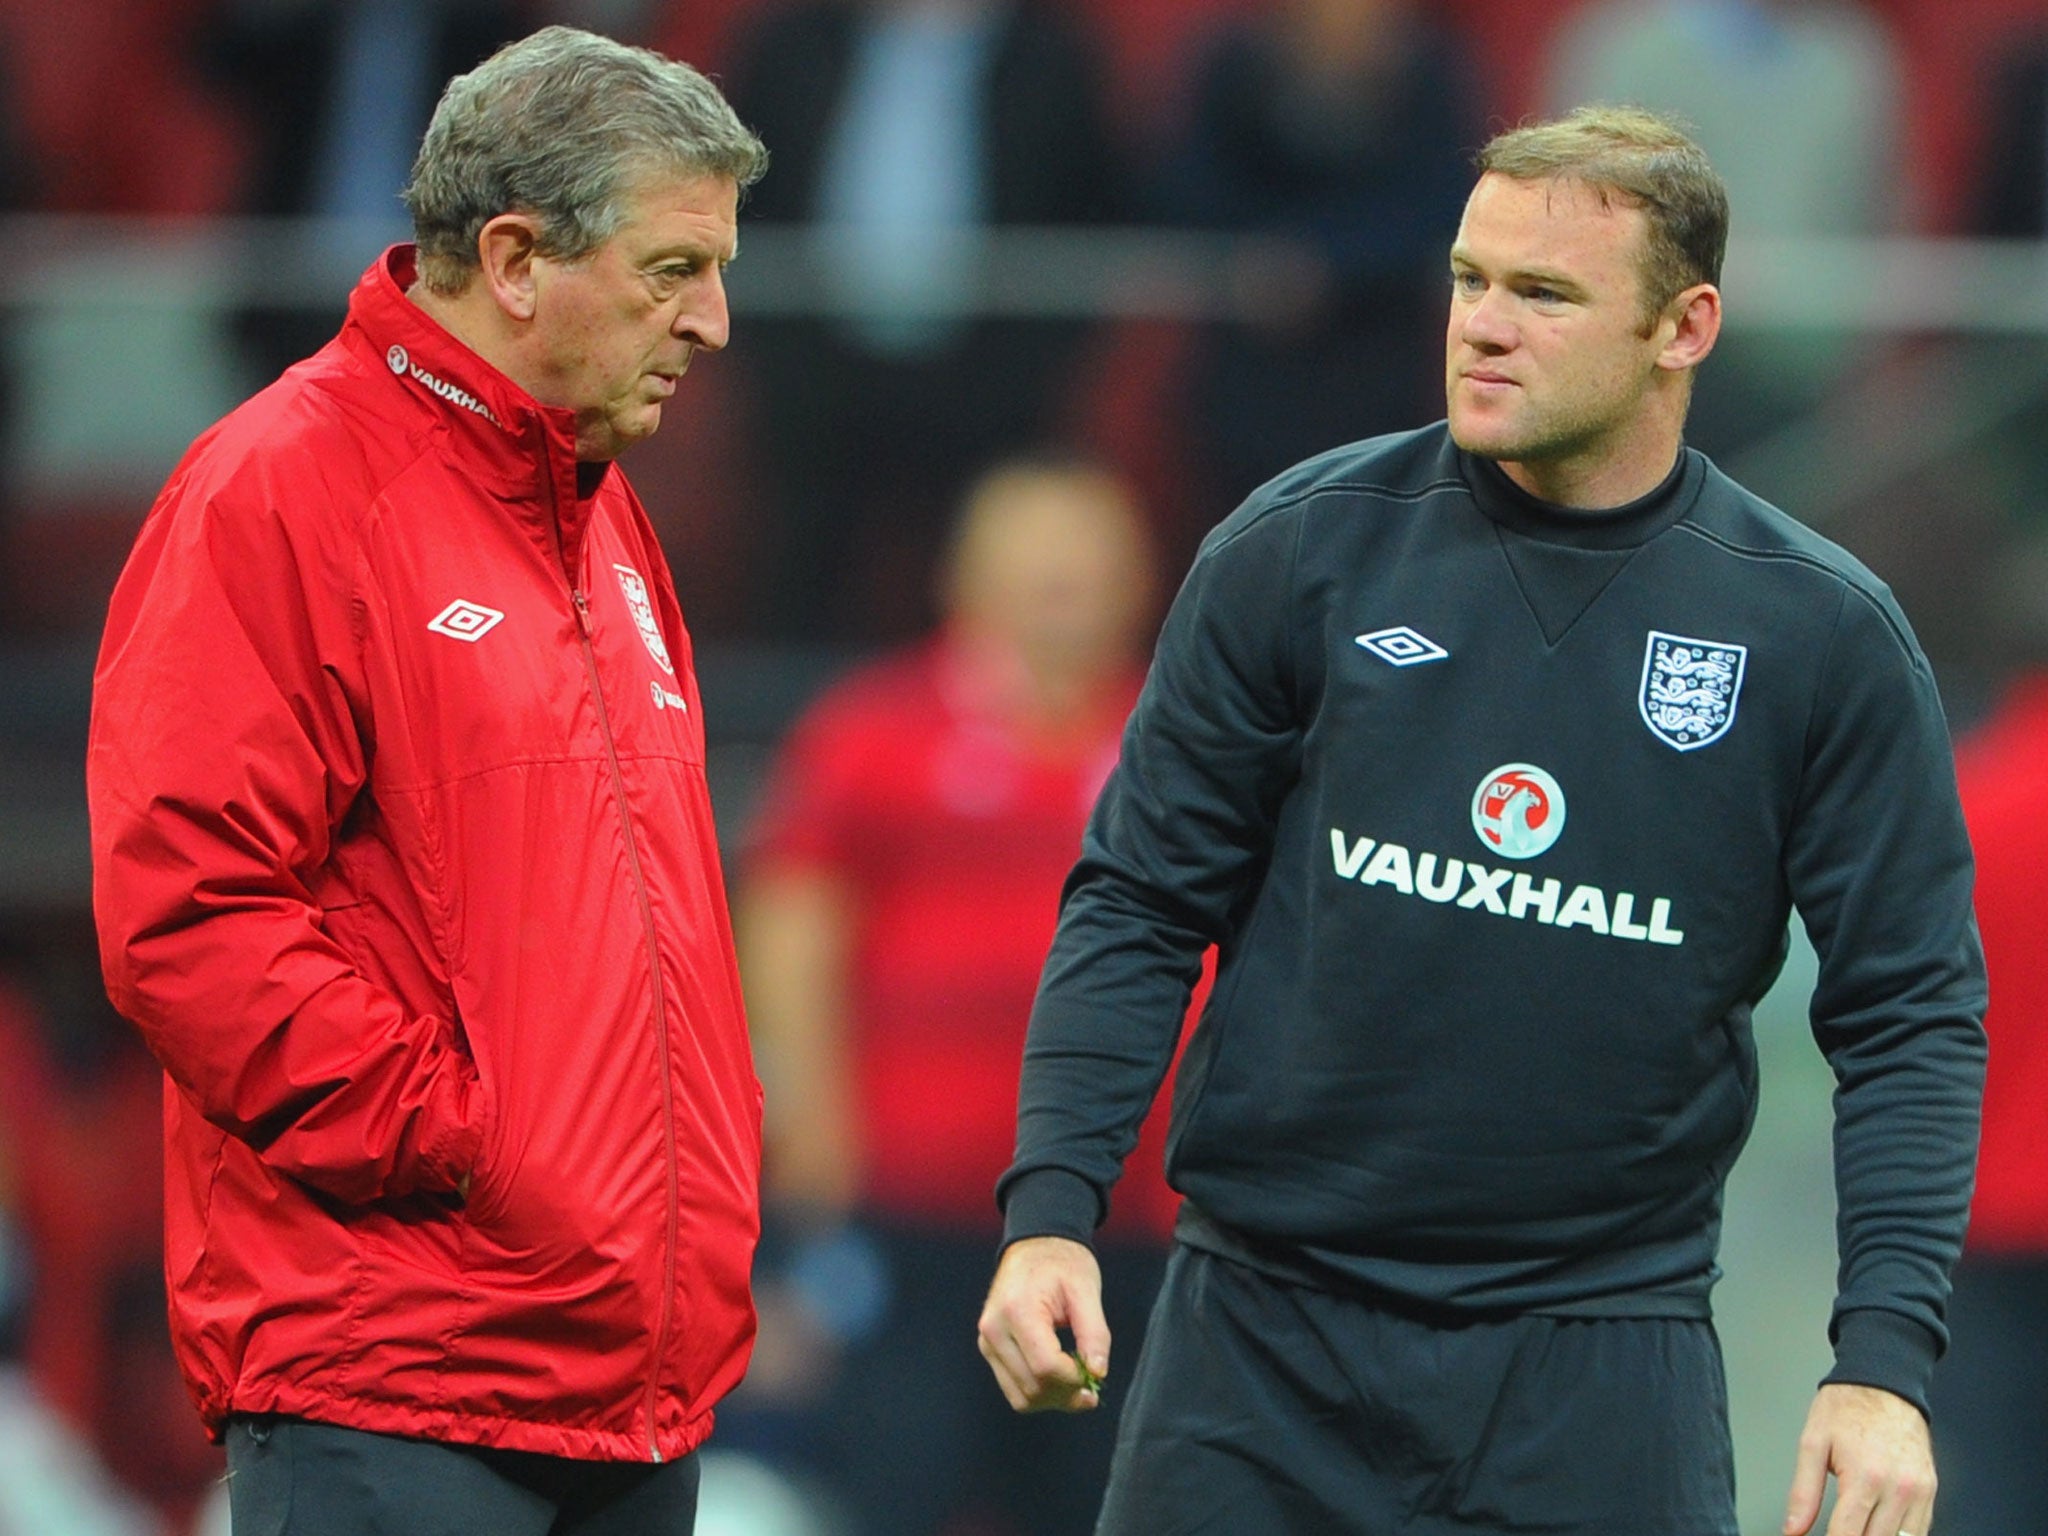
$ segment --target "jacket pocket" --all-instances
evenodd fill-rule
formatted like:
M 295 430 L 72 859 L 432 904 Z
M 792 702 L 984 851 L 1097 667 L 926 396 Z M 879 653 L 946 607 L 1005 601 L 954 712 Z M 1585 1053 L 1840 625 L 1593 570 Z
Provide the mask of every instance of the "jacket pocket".
M 485 1222 L 502 1212 L 511 1180 L 509 1176 L 505 1118 L 490 1069 L 471 1046 L 470 1053 L 477 1075 L 478 1105 L 483 1134 L 478 1158 L 472 1169 L 463 1207 L 472 1222 Z

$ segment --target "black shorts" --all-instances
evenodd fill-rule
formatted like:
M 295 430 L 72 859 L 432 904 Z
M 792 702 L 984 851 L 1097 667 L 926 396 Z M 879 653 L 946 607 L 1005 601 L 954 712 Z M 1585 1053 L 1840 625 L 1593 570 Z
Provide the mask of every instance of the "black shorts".
M 1737 1536 L 1725 1382 L 1717 1339 L 1705 1319 L 1525 1317 L 1443 1325 L 1284 1282 L 1203 1251 L 1176 1248 L 1129 1388 L 1097 1536 L 1443 1536 L 1477 1532 L 1561 1536 Z
M 694 1455 L 659 1464 L 589 1462 L 383 1435 L 285 1416 L 231 1417 L 226 1432 L 232 1536 L 575 1536 L 689 1536 L 694 1528 L 700 1464 Z

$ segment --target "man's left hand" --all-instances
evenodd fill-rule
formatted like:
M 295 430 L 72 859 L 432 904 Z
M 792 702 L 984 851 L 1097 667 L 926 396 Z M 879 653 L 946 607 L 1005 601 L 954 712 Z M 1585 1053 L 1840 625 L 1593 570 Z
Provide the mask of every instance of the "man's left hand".
M 1828 1384 L 1819 1388 L 1800 1440 L 1784 1530 L 1785 1536 L 1805 1536 L 1818 1517 L 1828 1474 L 1833 1473 L 1837 1486 L 1836 1506 L 1824 1536 L 1929 1536 L 1936 1484 L 1928 1423 L 1916 1407 L 1891 1392 L 1862 1385 Z

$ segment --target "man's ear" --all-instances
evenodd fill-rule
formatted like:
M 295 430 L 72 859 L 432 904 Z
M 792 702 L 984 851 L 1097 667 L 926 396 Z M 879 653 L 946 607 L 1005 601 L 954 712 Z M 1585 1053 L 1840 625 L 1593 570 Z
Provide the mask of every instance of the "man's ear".
M 1657 357 L 1657 366 L 1670 371 L 1681 371 L 1695 367 L 1705 359 L 1717 342 L 1722 320 L 1721 294 L 1713 284 L 1699 284 L 1684 290 L 1667 306 L 1663 323 L 1672 331 Z
M 534 319 L 537 297 L 534 263 L 539 235 L 538 223 L 531 215 L 512 211 L 490 219 L 480 230 L 478 246 L 482 281 L 500 310 L 512 320 L 524 322 Z

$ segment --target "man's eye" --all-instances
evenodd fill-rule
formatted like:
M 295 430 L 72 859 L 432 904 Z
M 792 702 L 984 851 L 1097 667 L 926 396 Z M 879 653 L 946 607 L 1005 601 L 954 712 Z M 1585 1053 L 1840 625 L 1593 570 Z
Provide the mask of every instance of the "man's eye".
M 1453 290 L 1462 295 L 1476 295 L 1482 291 L 1485 285 L 1477 273 L 1467 271 L 1453 271 L 1452 276 Z
M 1525 297 L 1532 302 L 1540 304 L 1555 304 L 1563 302 L 1563 296 L 1556 290 L 1536 285 L 1525 290 Z

